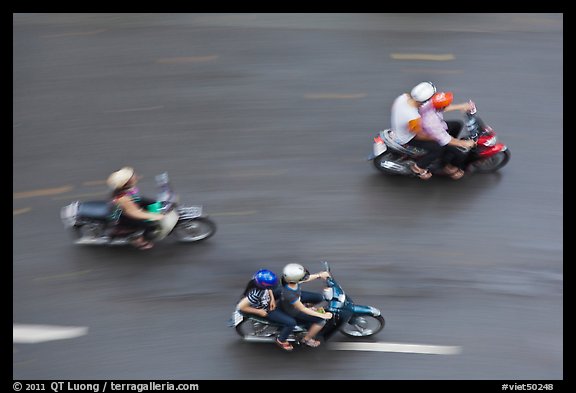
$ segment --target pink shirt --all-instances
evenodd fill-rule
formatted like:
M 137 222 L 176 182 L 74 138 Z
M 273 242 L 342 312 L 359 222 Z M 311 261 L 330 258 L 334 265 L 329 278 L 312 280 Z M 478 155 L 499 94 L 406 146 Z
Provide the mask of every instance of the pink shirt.
M 447 125 L 443 118 L 442 112 L 438 112 L 434 107 L 431 100 L 430 100 L 420 106 L 418 111 L 421 117 L 421 121 L 422 131 L 429 137 L 437 141 L 442 147 L 448 144 L 452 138 L 450 134 L 447 131 Z

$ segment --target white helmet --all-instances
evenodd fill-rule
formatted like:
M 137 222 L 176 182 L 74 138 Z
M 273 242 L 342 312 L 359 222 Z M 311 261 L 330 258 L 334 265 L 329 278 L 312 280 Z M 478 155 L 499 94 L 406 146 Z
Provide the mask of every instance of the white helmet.
M 121 188 L 127 184 L 134 174 L 134 169 L 130 167 L 125 167 L 113 173 L 107 178 L 107 183 L 110 189 L 115 190 Z
M 410 94 L 412 98 L 416 101 L 421 103 L 426 101 L 430 99 L 436 92 L 436 88 L 433 83 L 429 82 L 421 82 L 412 89 Z
M 286 265 L 283 270 L 283 277 L 287 282 L 292 283 L 296 283 L 305 280 L 310 274 L 302 265 L 294 263 Z

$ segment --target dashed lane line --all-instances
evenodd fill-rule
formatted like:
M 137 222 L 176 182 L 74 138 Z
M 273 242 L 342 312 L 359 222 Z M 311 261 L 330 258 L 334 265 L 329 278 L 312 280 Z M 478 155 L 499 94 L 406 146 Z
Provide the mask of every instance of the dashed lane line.
M 407 53 L 390 53 L 390 57 L 395 60 L 412 60 L 435 61 L 449 61 L 454 60 L 454 55 L 450 54 L 433 54 L 411 53 L 413 54 Z
M 179 57 L 161 58 L 156 60 L 156 63 L 165 64 L 178 64 L 195 63 L 199 63 L 212 61 L 218 59 L 219 55 L 206 55 L 204 56 L 195 56 Z
M 44 189 L 29 191 L 13 193 L 13 199 L 18 199 L 34 197 L 54 195 L 60 194 L 71 191 L 74 188 L 71 186 L 63 186 L 63 187 Z
M 103 112 L 105 113 L 118 113 L 131 112 L 148 111 L 160 109 L 164 108 L 163 104 L 158 106 L 145 107 L 131 108 L 121 109 L 109 110 Z
M 58 196 L 51 198 L 54 200 L 62 200 L 66 199 L 73 200 L 85 198 L 90 197 L 99 197 L 109 195 L 109 192 L 105 191 L 98 191 L 100 192 L 87 193 L 74 195 Z
M 92 35 L 99 34 L 108 30 L 104 29 L 99 29 L 97 30 L 87 31 L 83 31 L 69 32 L 53 34 L 45 35 L 41 36 L 44 38 L 58 38 L 62 37 L 79 36 Z
M 321 100 L 323 99 L 328 100 L 334 100 L 357 99 L 364 98 L 368 95 L 364 93 L 351 93 L 347 94 L 345 93 L 310 93 L 304 95 L 304 99 Z
M 210 216 L 216 216 L 214 217 L 221 216 L 240 216 L 256 214 L 258 212 L 255 210 L 249 210 L 251 211 L 247 211 L 227 212 L 221 212 L 211 213 Z
M 25 208 L 17 209 L 13 210 L 13 216 L 29 212 L 30 210 L 31 212 L 31 208 L 27 207 Z
M 66 278 L 75 277 L 87 274 L 92 272 L 91 268 L 88 270 L 78 271 L 74 272 L 58 274 L 58 275 L 43 276 L 35 278 L 34 277 L 34 281 L 40 281 L 57 279 L 61 279 Z

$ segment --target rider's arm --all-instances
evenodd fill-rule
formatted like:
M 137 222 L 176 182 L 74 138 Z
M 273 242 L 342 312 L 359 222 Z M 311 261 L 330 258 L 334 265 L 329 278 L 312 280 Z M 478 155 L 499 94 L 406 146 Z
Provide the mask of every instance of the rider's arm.
M 453 146 L 460 147 L 468 149 L 474 147 L 475 143 L 473 140 L 465 140 L 454 138 L 452 137 L 448 144 Z
M 275 299 L 273 291 L 269 289 L 270 300 L 269 307 L 270 311 L 274 310 L 276 307 L 276 299 Z
M 464 112 L 466 112 L 470 110 L 471 109 L 471 105 L 470 102 L 464 102 L 466 103 L 457 104 L 453 104 L 449 105 L 445 108 L 444 109 L 445 112 L 458 110 Z
M 331 313 L 320 313 L 310 308 L 308 308 L 299 300 L 298 300 L 292 304 L 297 310 L 302 312 L 311 316 L 318 317 L 325 319 L 330 319 L 332 315 Z
M 267 314 L 266 310 L 262 309 L 258 309 L 251 306 L 249 301 L 247 297 L 245 297 L 238 303 L 237 307 L 240 311 L 248 313 L 255 314 L 266 318 Z
M 150 213 L 142 209 L 128 196 L 124 196 L 118 199 L 118 203 L 123 212 L 128 216 L 135 219 L 140 220 L 160 220 L 164 217 L 162 214 Z
M 325 279 L 330 276 L 329 272 L 318 272 L 320 273 L 310 274 L 309 277 L 305 280 L 301 282 L 303 283 L 311 281 L 322 278 Z

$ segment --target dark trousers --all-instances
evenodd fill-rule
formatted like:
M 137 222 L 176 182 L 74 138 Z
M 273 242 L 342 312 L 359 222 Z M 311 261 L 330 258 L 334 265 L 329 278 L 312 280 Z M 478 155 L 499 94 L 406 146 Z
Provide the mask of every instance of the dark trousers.
M 428 169 L 432 162 L 441 157 L 443 153 L 443 146 L 441 146 L 434 140 L 421 140 L 414 138 L 407 143 L 407 145 L 420 148 L 425 150 L 424 154 L 414 161 L 419 168 Z
M 458 148 L 450 145 L 446 145 L 443 150 L 443 153 L 441 159 L 442 164 L 445 165 L 450 164 L 461 169 L 465 170 L 465 161 L 468 153 L 462 151 Z
M 323 301 L 324 299 L 322 294 L 313 292 L 306 291 L 302 291 L 301 296 L 301 302 L 305 304 L 306 303 L 317 304 Z M 325 319 L 318 317 L 309 315 L 299 311 L 299 314 L 295 316 L 295 319 L 300 322 L 304 322 L 308 324 L 314 323 L 323 325 L 327 322 Z
M 268 312 L 267 319 L 283 326 L 280 331 L 278 338 L 280 341 L 284 342 L 297 324 L 296 320 L 281 310 L 277 308 Z

